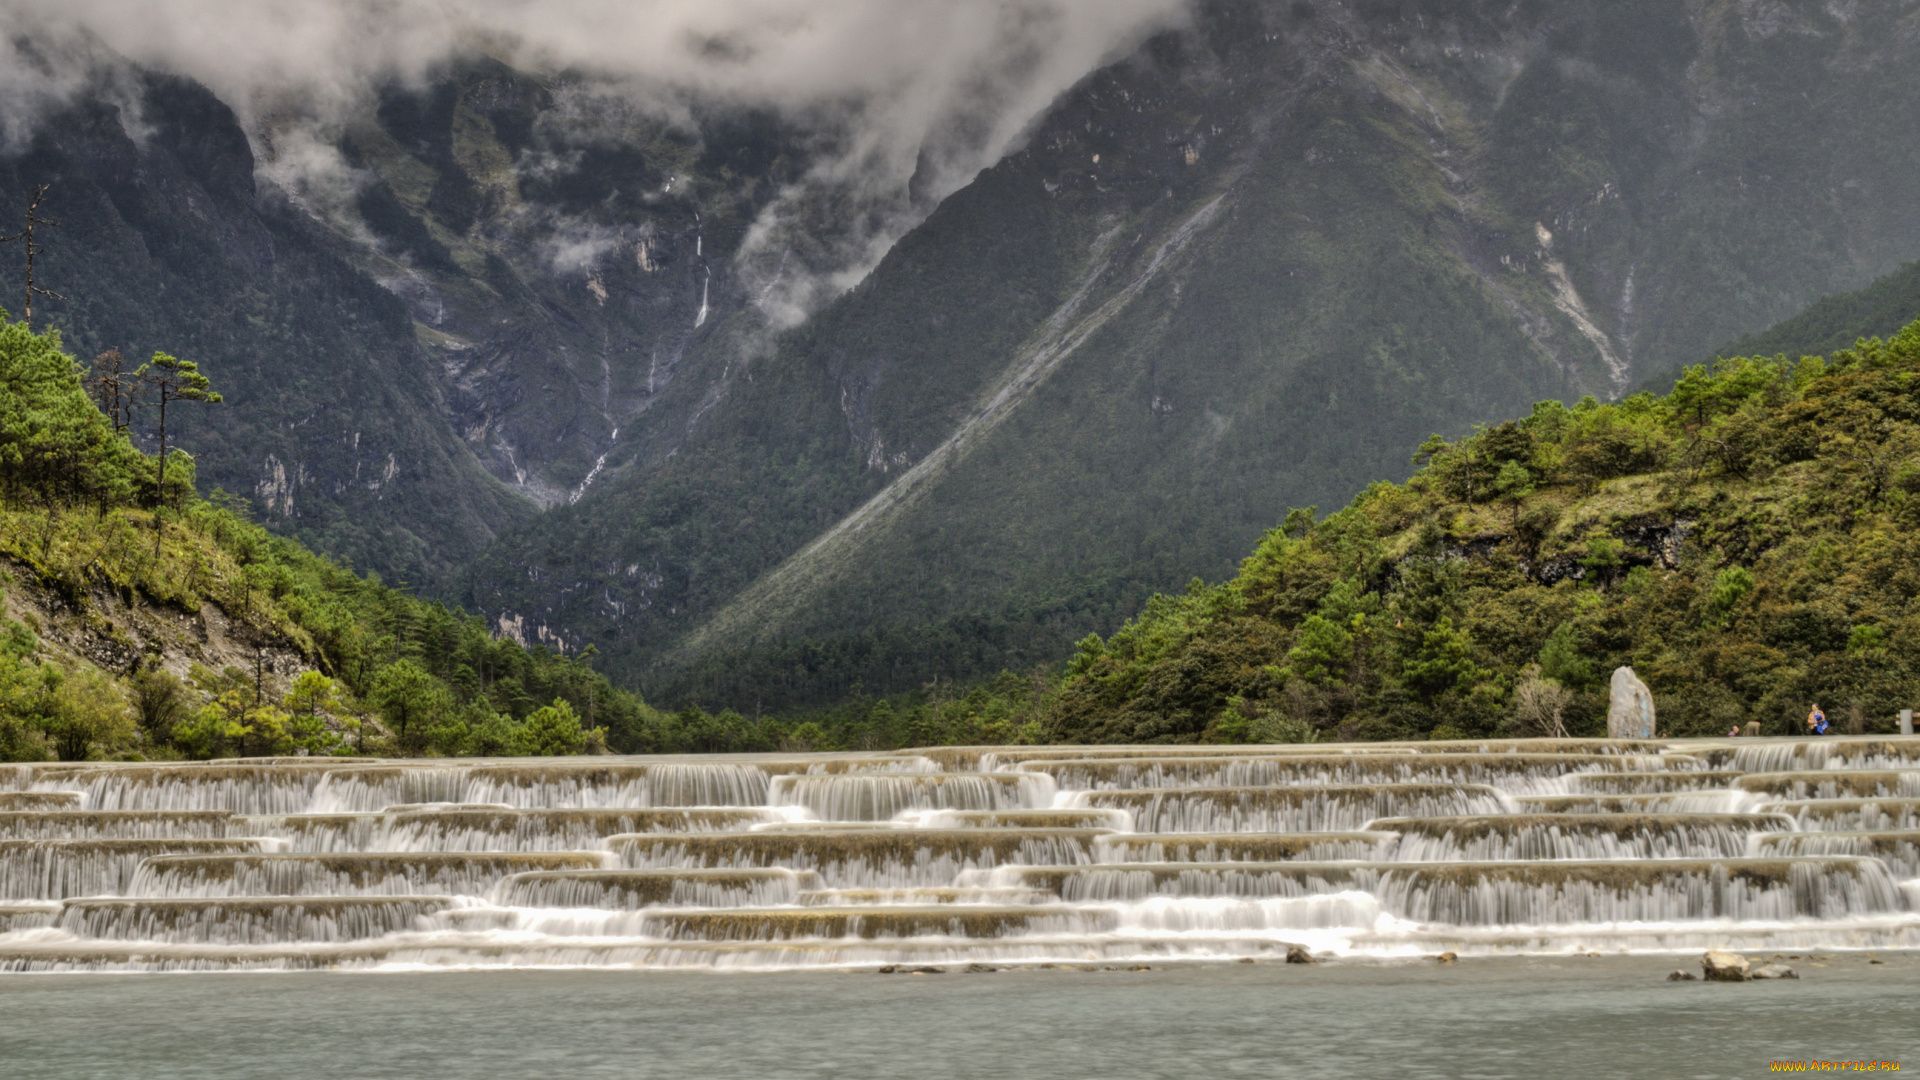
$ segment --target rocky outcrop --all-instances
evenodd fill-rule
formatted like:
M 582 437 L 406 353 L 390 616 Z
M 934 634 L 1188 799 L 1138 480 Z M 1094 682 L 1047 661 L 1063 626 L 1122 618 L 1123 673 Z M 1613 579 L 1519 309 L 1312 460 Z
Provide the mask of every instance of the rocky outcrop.
M 1701 961 L 1704 978 L 1708 981 L 1722 981 L 1733 982 L 1748 981 L 1753 977 L 1749 961 L 1744 957 L 1736 953 L 1711 949 L 1703 954 Z
M 35 659 L 91 665 L 118 677 L 146 664 L 156 665 L 184 678 L 198 665 L 217 671 L 232 667 L 251 672 L 258 666 L 268 681 L 279 687 L 317 663 L 292 642 L 228 615 L 219 605 L 205 601 L 195 612 L 152 601 L 136 590 L 118 590 L 99 584 L 90 589 L 67 591 L 44 582 L 29 565 L 10 559 L 0 559 L 0 618 L 15 620 L 32 630 L 38 643 Z
M 1650 691 L 1629 666 L 1621 666 L 1614 671 L 1611 682 L 1608 716 L 1608 737 L 1616 739 L 1652 739 L 1655 733 L 1655 708 Z
M 1693 518 L 1677 518 L 1665 524 L 1657 520 L 1642 520 L 1631 522 L 1620 530 L 1620 536 L 1628 545 L 1645 551 L 1654 563 L 1666 570 L 1678 569 L 1682 546 L 1697 523 Z M 1629 557 L 1629 564 L 1642 564 L 1642 559 Z

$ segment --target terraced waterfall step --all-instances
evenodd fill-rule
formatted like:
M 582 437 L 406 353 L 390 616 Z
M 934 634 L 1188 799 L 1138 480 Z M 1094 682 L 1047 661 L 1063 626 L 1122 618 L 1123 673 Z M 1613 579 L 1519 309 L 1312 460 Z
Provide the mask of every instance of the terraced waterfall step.
M 21 811 L 0 810 L 0 837 L 15 839 L 225 838 L 229 836 L 233 815 L 226 811 L 115 811 L 58 809 Z
M 1816 918 L 1904 912 L 1908 905 L 1886 867 L 1876 859 L 1852 857 L 1449 863 L 1187 863 L 1081 867 L 1020 867 L 995 872 L 985 880 L 993 884 L 1041 889 L 1073 902 L 1121 902 L 1156 897 L 1231 897 L 1245 899 L 1285 899 L 1350 892 L 1370 894 L 1390 913 L 1406 919 L 1464 926 Z
M 1780 813 L 1792 818 L 1800 829 L 1813 831 L 1832 830 L 1892 830 L 1920 828 L 1920 799 L 1828 799 L 1764 801 L 1755 806 L 1759 812 Z
M 1455 817 L 1383 818 L 1370 823 L 1367 829 L 1393 833 L 1398 838 L 1391 855 L 1401 861 L 1457 861 L 1736 858 L 1748 855 L 1755 839 L 1795 827 L 1791 818 L 1778 814 L 1614 814 L 1545 813 Z
M 146 863 L 157 856 L 178 855 L 218 857 L 235 853 L 271 852 L 278 848 L 278 840 L 250 838 L 119 838 L 111 839 L 0 839 L 0 901 L 11 899 L 57 900 L 72 897 L 126 895 Z
M 877 829 L 812 831 L 766 831 L 738 834 L 647 834 L 611 838 L 609 846 L 624 865 L 636 868 L 718 867 L 783 867 L 813 871 L 832 887 L 932 887 L 952 882 L 960 872 L 1009 864 L 1082 864 L 1094 861 L 1094 841 L 1105 834 L 1099 830 L 977 828 L 948 830 Z
M 1499 782 L 1508 790 L 1531 789 L 1578 771 L 1617 773 L 1633 769 L 1662 769 L 1667 764 L 1654 755 L 1525 754 L 1478 755 L 1429 753 L 1416 755 L 1360 754 L 1326 755 L 1133 757 L 1100 759 L 1037 759 L 1021 763 L 1022 770 L 1048 774 L 1063 788 L 1082 790 L 1373 784 L 1484 785 Z
M 506 879 L 498 893 L 502 904 L 519 907 L 594 908 L 625 911 L 660 905 L 694 907 L 765 906 L 800 902 L 805 892 L 822 886 L 818 873 L 781 867 L 738 869 L 613 870 L 549 870 L 522 872 Z
M 608 865 L 605 852 L 563 852 L 417 853 L 378 852 L 345 854 L 156 855 L 144 861 L 125 892 L 133 897 L 201 897 L 454 894 L 479 896 L 510 875 L 536 870 L 597 869 Z
M 1128 811 L 1138 831 L 1160 833 L 1353 831 L 1380 817 L 1392 817 L 1499 813 L 1507 809 L 1507 796 L 1492 786 L 1463 784 L 1382 784 L 1346 785 L 1199 787 L 1071 792 L 1072 805 Z
M 990 964 L 1098 965 L 1284 958 L 1291 947 L 1344 957 L 1642 950 L 1920 948 L 1920 737 L 1819 739 L 1513 740 L 1372 744 L 955 747 L 876 753 L 409 761 L 290 758 L 191 763 L 48 763 L 0 766 L 0 971 L 225 971 L 584 965 L 730 969 Z
M 322 897 L 244 897 L 177 899 L 92 898 L 67 901 L 54 927 L 80 937 L 100 940 L 235 945 L 270 945 L 289 941 L 340 942 L 366 940 L 417 928 L 427 917 L 446 911 L 456 903 L 452 897 L 418 896 Z
M 82 792 L 54 791 L 24 792 L 14 791 L 0 791 L 0 812 L 25 811 L 75 810 L 81 807 L 84 797 Z
M 444 807 L 394 808 L 383 812 L 362 814 L 253 816 L 234 818 L 231 829 L 248 834 L 284 838 L 296 852 L 416 852 L 571 851 L 601 846 L 608 837 L 623 834 L 658 832 L 727 831 L 780 822 L 780 814 L 761 808 L 568 809 L 517 809 L 500 805 L 481 807 L 467 803 Z

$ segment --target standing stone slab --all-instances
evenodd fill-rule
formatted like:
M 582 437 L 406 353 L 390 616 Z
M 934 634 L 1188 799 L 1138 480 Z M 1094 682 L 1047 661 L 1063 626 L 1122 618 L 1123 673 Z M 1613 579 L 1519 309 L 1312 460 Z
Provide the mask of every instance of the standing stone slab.
M 1611 681 L 1608 717 L 1608 737 L 1618 739 L 1652 739 L 1655 732 L 1655 711 L 1652 697 L 1647 687 L 1637 676 L 1631 667 L 1621 666 L 1614 671 Z

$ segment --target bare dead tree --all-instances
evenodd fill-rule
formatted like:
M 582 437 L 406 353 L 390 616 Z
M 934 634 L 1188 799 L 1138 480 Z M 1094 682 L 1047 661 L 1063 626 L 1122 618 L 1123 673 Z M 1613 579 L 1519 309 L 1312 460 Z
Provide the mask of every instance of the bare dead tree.
M 149 384 L 148 369 L 144 366 L 129 370 L 119 349 L 108 349 L 92 361 L 93 376 L 86 383 L 102 412 L 111 420 L 116 433 L 130 428 L 134 412 L 144 404 L 143 393 Z
M 23 302 L 23 317 L 28 330 L 32 329 L 34 296 L 63 300 L 68 298 L 37 285 L 35 275 L 36 256 L 45 249 L 35 241 L 35 227 L 58 227 L 58 221 L 41 217 L 38 212 L 51 185 L 43 184 L 35 188 L 29 202 L 23 232 L 0 238 L 0 242 L 24 241 L 25 255 L 25 280 Z
M 1569 736 L 1563 721 L 1564 710 L 1572 703 L 1572 693 L 1555 681 L 1542 677 L 1538 665 L 1530 665 L 1515 688 L 1512 701 L 1516 720 L 1525 735 L 1563 738 Z

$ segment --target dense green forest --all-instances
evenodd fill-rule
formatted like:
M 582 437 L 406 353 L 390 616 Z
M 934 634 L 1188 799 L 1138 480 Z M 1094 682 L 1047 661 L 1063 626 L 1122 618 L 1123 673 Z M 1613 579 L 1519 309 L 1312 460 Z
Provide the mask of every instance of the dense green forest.
M 1920 703 L 1920 322 L 1887 340 L 1871 339 L 1823 358 L 1733 358 L 1687 369 L 1669 394 L 1641 393 L 1612 404 L 1541 402 L 1527 418 L 1486 427 L 1451 444 L 1436 436 L 1420 448 L 1421 469 L 1405 484 L 1378 483 L 1326 518 L 1304 508 L 1270 531 L 1232 580 L 1157 598 L 1111 638 L 1087 637 L 1067 665 L 957 691 L 851 702 L 810 717 L 822 745 L 970 742 L 1230 742 L 1604 734 L 1608 675 L 1630 663 L 1654 691 L 1663 736 L 1708 736 L 1754 720 L 1769 734 L 1789 734 L 1815 701 L 1851 731 L 1891 731 L 1896 710 Z
M 14 618 L 0 618 L 0 760 L 103 757 L 164 758 L 294 754 L 566 754 L 610 747 L 628 750 L 679 750 L 671 721 L 590 669 L 590 657 L 568 658 L 490 635 L 482 621 L 365 578 L 249 521 L 241 499 L 195 494 L 191 456 L 170 451 L 163 483 L 159 459 L 134 447 L 128 424 L 158 422 L 159 379 L 170 378 L 171 419 L 213 391 L 193 364 L 161 355 L 144 368 L 86 381 L 54 332 L 35 334 L 23 323 L 0 324 L 0 573 Z M 231 664 L 186 663 L 166 633 L 166 616 L 199 616 L 206 607 L 222 612 Z M 293 671 L 271 679 L 263 669 L 278 657 Z M 93 649 L 59 648 L 60 637 L 93 642 Z M 108 403 L 110 416 L 88 394 L 89 385 Z

